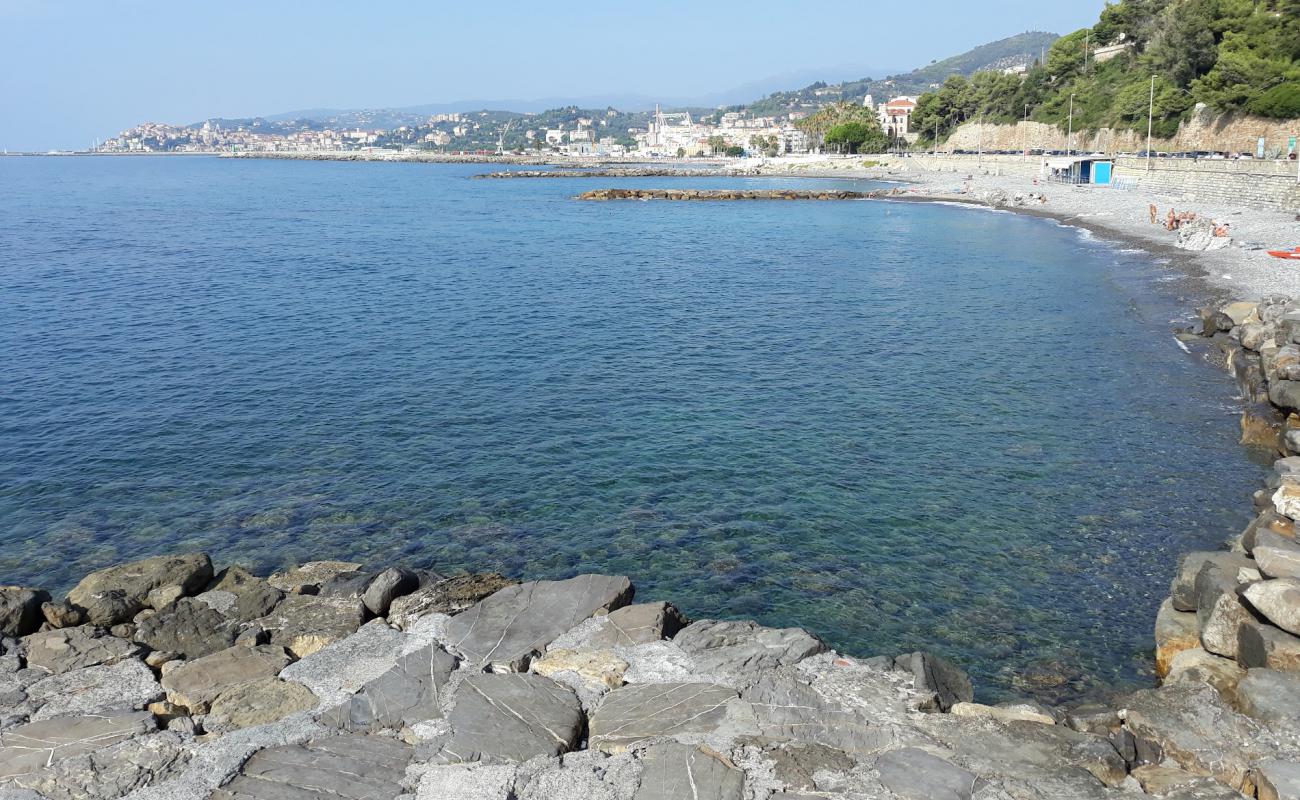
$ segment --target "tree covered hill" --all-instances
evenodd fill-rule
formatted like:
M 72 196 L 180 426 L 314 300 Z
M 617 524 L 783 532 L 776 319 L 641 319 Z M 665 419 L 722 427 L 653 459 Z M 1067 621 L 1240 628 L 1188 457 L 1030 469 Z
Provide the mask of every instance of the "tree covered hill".
M 1096 25 L 1064 36 L 1053 44 L 1045 59 L 1022 77 L 989 70 L 946 79 L 942 87 L 921 96 L 912 123 L 929 138 L 937 128 L 941 138 L 964 121 L 981 118 L 991 122 L 1011 123 L 1024 118 L 1067 127 L 1073 97 L 1073 127 L 1077 130 L 1094 130 L 1105 127 L 1146 131 L 1152 83 L 1155 79 L 1153 125 L 1156 135 L 1171 136 L 1199 102 L 1218 112 L 1251 114 L 1281 119 L 1300 118 L 1300 0 L 1121 0 L 1104 8 Z M 1093 54 L 1099 46 L 1125 45 L 1118 55 L 1099 63 Z

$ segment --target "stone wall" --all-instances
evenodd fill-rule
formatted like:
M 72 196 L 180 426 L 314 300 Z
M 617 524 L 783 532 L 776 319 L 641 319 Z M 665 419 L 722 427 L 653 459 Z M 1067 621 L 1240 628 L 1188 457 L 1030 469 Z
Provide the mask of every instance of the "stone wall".
M 1121 157 L 1116 160 L 1116 175 L 1122 178 L 1132 178 L 1142 188 L 1188 195 L 1195 199 L 1273 208 L 1300 209 L 1300 183 L 1297 179 L 1297 164 L 1293 161 L 1279 161 L 1179 159 L 1151 159 L 1149 171 L 1146 159 L 1135 157 Z

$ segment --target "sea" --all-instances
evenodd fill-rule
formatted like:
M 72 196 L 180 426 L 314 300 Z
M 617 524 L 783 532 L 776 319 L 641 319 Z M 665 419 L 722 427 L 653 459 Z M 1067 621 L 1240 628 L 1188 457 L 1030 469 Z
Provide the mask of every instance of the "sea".
M 1216 547 L 1243 527 L 1265 460 L 1238 445 L 1238 400 L 1229 378 L 1171 335 L 1201 295 L 1170 263 L 1045 219 L 952 206 L 877 202 L 581 202 L 574 195 L 599 187 L 879 188 L 867 181 L 759 178 L 473 179 L 485 165 L 140 157 L 0 157 L 0 582 L 65 591 L 89 570 L 129 559 L 192 549 L 263 572 L 317 558 L 554 579 L 589 572 L 628 574 L 642 599 L 670 599 L 692 618 L 738 618 L 810 629 L 844 654 L 864 656 L 932 650 L 971 672 L 980 698 L 1066 700 L 1150 684 L 1153 618 L 1181 552 Z

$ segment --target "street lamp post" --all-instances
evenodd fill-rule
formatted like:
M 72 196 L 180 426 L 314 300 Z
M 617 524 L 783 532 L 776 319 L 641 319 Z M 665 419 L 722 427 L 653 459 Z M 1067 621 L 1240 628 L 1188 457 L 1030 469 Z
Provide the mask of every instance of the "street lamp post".
M 982 147 L 983 125 L 984 115 L 981 113 L 978 125 L 978 138 L 977 161 L 977 165 L 982 165 Z
M 1148 128 L 1146 162 L 1146 171 L 1151 171 L 1153 117 L 1154 101 L 1154 89 L 1156 77 L 1153 75 L 1151 79 L 1149 105 Z
M 1027 160 L 1027 153 L 1028 149 L 1027 142 L 1027 128 L 1029 104 L 1025 104 L 1024 120 L 1022 126 L 1022 162 Z
M 1069 100 L 1069 117 L 1067 139 L 1067 157 L 1072 156 L 1072 123 L 1074 99 L 1075 94 L 1071 93 Z

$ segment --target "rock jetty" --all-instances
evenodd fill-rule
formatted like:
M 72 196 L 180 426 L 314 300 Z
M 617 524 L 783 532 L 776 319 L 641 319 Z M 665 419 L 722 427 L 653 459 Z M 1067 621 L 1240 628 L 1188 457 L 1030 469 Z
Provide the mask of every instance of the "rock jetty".
M 1075 800 L 1153 796 L 1183 800 L 1300 797 L 1300 710 L 1294 633 L 1300 599 L 1287 572 L 1290 537 L 1257 526 L 1247 551 L 1189 557 L 1173 588 L 1180 642 L 1163 686 L 1138 692 L 1113 705 L 1054 708 L 1027 701 L 992 706 L 976 703 L 971 682 L 956 665 L 924 651 L 861 659 L 836 653 L 806 629 L 769 629 L 748 621 L 689 620 L 669 602 L 637 602 L 628 577 L 583 574 L 567 580 L 515 582 L 494 574 L 447 576 L 427 571 L 322 560 L 260 578 L 234 565 L 218 571 L 201 552 L 158 557 L 94 571 L 58 601 L 36 588 L 0 588 L 0 799 L 335 800 L 788 800 L 823 797 L 935 800 Z
M 749 200 L 855 200 L 878 196 L 872 193 L 842 190 L 797 190 L 787 189 L 753 190 L 722 189 L 716 190 L 683 189 L 601 189 L 581 193 L 576 199 L 592 201 L 625 200 L 714 201 Z

